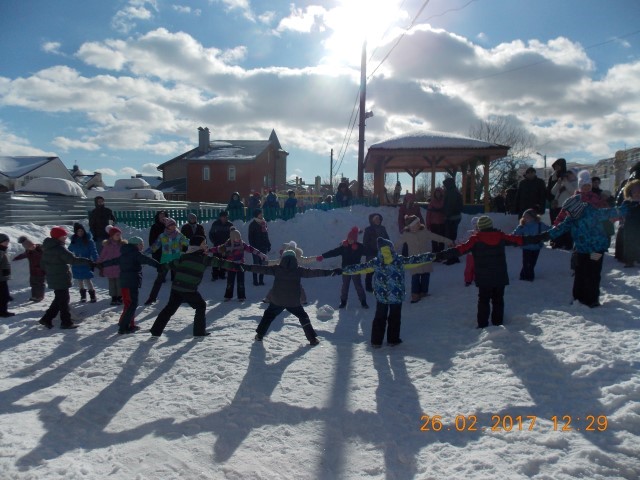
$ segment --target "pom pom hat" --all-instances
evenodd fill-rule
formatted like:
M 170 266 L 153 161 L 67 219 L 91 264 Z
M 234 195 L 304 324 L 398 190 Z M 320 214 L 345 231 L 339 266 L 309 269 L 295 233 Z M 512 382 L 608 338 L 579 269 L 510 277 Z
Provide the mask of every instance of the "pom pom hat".
M 353 243 L 357 242 L 358 235 L 359 231 L 358 227 L 353 226 L 347 235 L 347 242 L 351 242 Z
M 488 216 L 484 215 L 480 216 L 477 222 L 477 227 L 480 231 L 492 229 L 493 227 L 492 219 Z
M 0 233 L 0 243 L 3 243 L 10 240 L 8 236 L 9 235 L 3 234 L 5 233 Z
M 578 188 L 580 189 L 585 185 L 591 185 L 592 182 L 590 174 L 588 170 L 581 170 L 578 174 Z
M 67 231 L 62 227 L 60 226 L 56 226 L 51 229 L 50 233 L 50 237 L 56 239 L 66 238 L 68 235 Z
M 122 232 L 119 228 L 114 226 L 108 225 L 105 229 L 106 232 L 109 236 L 110 237 L 117 234 L 121 234 Z

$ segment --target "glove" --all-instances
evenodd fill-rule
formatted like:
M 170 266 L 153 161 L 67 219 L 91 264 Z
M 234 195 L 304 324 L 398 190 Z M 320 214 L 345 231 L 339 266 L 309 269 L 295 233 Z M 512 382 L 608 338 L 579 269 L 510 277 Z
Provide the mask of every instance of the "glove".
M 438 262 L 442 262 L 447 259 L 445 254 L 444 256 L 442 251 L 440 252 L 435 253 L 434 260 L 434 261 Z
M 264 261 L 268 260 L 267 259 L 267 255 L 263 254 L 260 254 L 260 258 Z
M 336 268 L 334 269 L 333 270 L 331 276 L 343 275 L 342 274 L 342 269 L 340 268 Z
M 320 262 L 323 261 L 323 256 L 321 255 L 316 257 L 316 261 Z

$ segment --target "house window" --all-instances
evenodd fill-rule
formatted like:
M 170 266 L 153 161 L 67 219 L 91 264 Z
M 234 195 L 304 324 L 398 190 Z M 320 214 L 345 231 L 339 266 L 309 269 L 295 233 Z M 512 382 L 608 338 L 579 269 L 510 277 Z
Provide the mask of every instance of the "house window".
M 209 181 L 210 179 L 210 169 L 208 166 L 204 166 L 206 167 L 203 167 L 202 176 L 202 180 L 205 181 Z
M 228 169 L 228 181 L 235 181 L 236 179 L 236 170 L 235 166 L 229 166 Z

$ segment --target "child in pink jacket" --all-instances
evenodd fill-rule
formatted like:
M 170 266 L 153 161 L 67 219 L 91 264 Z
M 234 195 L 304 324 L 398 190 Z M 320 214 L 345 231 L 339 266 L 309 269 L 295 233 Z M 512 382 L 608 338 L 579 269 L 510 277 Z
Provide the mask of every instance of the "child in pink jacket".
M 108 226 L 106 228 L 109 238 L 103 241 L 103 246 L 97 261 L 97 263 L 101 263 L 107 260 L 113 259 L 120 256 L 120 250 L 122 245 L 128 243 L 122 237 L 122 232 L 118 227 Z M 110 305 L 122 305 L 122 298 L 120 280 L 120 265 L 114 265 L 103 268 L 101 275 L 109 279 L 109 294 L 112 299 Z

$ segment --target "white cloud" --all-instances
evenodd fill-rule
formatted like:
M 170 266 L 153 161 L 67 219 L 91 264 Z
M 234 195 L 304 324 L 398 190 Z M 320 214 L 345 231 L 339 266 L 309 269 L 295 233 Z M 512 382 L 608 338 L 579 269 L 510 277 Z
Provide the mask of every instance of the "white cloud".
M 266 25 L 271 25 L 276 17 L 276 13 L 273 11 L 266 11 L 264 12 L 258 16 L 258 20 L 262 23 Z
M 146 163 L 142 165 L 142 169 L 141 169 L 143 174 L 153 176 L 160 176 L 160 172 L 157 169 L 157 168 L 159 164 L 155 163 Z
M 59 42 L 44 42 L 41 47 L 44 52 L 60 55 L 62 55 L 62 52 L 60 51 L 61 43 Z
M 119 173 L 125 175 L 135 176 L 136 175 L 140 173 L 135 169 L 131 167 L 124 167 L 119 170 Z
M 112 28 L 121 33 L 126 34 L 130 32 L 137 24 L 136 22 L 140 20 L 148 20 L 153 17 L 152 11 L 145 7 L 150 4 L 157 12 L 158 8 L 156 0 L 129 0 L 128 5 L 124 8 L 118 11 L 112 19 L 111 24 Z
M 253 22 L 255 21 L 255 15 L 252 11 L 249 0 L 217 0 L 226 6 L 227 11 L 237 10 L 241 11 L 244 18 Z
M 9 132 L 4 124 L 0 121 L 0 152 L 6 156 L 57 156 L 56 153 L 47 151 L 31 146 L 29 140 Z
M 94 170 L 96 171 L 94 172 L 100 173 L 104 176 L 109 176 L 114 177 L 118 175 L 118 173 L 114 170 L 110 168 L 99 168 Z
M 84 150 L 91 151 L 99 150 L 100 146 L 92 141 L 78 140 L 58 136 L 53 139 L 52 144 L 54 145 L 64 152 L 74 149 Z
M 281 33 L 286 31 L 290 31 L 308 33 L 314 30 L 321 31 L 325 29 L 324 22 L 324 18 L 328 11 L 324 7 L 312 5 L 303 9 L 295 7 L 292 3 L 289 16 L 281 19 L 275 31 Z
M 201 10 L 199 9 L 193 9 L 189 6 L 177 5 L 173 4 L 172 8 L 179 13 L 188 14 L 192 14 L 196 16 L 200 16 L 201 14 Z

